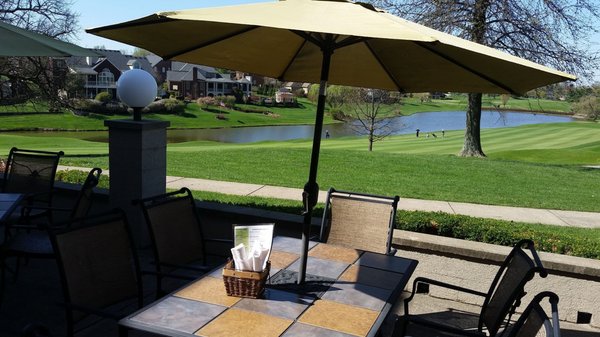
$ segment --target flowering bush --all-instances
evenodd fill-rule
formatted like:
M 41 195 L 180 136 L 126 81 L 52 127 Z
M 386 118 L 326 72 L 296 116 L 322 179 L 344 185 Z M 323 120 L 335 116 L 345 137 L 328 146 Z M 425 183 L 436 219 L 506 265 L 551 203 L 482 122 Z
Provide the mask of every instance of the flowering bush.
M 167 114 L 182 114 L 185 110 L 185 103 L 176 99 L 163 99 L 153 102 L 149 105 L 143 110 L 144 113 Z

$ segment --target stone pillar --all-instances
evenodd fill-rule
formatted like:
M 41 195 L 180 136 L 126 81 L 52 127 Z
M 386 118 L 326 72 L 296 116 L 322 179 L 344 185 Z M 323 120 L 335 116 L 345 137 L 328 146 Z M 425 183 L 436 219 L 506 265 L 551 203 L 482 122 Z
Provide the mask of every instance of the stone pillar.
M 143 215 L 139 207 L 131 205 L 133 200 L 165 193 L 166 189 L 166 129 L 171 123 L 163 121 L 144 120 L 140 121 L 126 120 L 106 120 L 105 124 L 109 129 L 109 156 L 110 200 L 111 206 L 124 209 L 128 217 L 136 244 L 140 247 L 148 246 L 150 242 Z

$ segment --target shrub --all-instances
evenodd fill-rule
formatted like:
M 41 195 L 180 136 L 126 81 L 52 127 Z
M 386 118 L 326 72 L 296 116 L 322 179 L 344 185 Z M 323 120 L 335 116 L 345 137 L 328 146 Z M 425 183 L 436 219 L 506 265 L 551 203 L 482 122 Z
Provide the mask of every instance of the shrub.
M 306 95 L 304 89 L 300 88 L 295 90 L 294 91 L 293 93 L 295 97 L 305 97 Z
M 600 93 L 598 96 L 594 95 L 589 95 L 581 97 L 579 100 L 572 105 L 572 109 L 575 114 L 583 117 L 590 120 L 596 120 L 600 119 Z
M 235 107 L 236 99 L 234 96 L 219 96 L 215 97 L 215 101 L 216 101 L 218 105 L 228 108 L 233 108 Z
M 568 233 L 557 233 L 553 226 L 533 226 L 529 224 L 480 218 L 436 212 L 404 211 L 398 211 L 397 220 L 397 228 L 404 230 L 468 240 L 508 246 L 512 246 L 522 239 L 530 239 L 534 241 L 537 250 L 567 255 L 571 255 L 595 259 L 600 259 L 600 244 L 586 235 L 575 235 Z
M 205 107 L 217 105 L 217 103 L 214 97 L 210 96 L 206 96 L 208 97 L 202 97 L 197 99 L 197 101 L 196 101 L 199 106 L 203 108 Z
M 78 99 L 72 101 L 73 108 L 76 110 L 83 111 L 88 113 L 92 113 L 105 115 L 122 114 L 128 114 L 128 109 L 123 103 L 119 102 L 113 102 L 103 103 L 97 100 L 87 99 Z M 79 114 L 82 115 L 87 115 L 85 114 Z
M 125 115 L 129 114 L 128 110 L 129 110 L 127 106 L 121 102 L 116 102 L 112 101 L 114 102 L 109 102 L 103 105 L 101 109 L 102 110 L 97 113 L 109 114 L 113 115 L 111 114 Z
M 329 112 L 334 120 L 344 121 L 348 120 L 348 116 L 346 116 L 344 112 L 338 109 L 334 109 Z
M 95 100 L 100 102 L 105 103 L 110 102 L 112 99 L 112 95 L 108 92 L 100 92 L 95 96 Z
M 56 172 L 56 180 L 68 183 L 79 184 L 83 184 L 83 183 L 87 177 L 88 172 L 76 170 L 60 170 Z M 109 188 L 109 180 L 106 175 L 101 175 L 99 180 L 98 187 L 103 188 Z
M 102 102 L 92 99 L 79 99 L 73 101 L 73 107 L 77 110 L 79 110 L 87 112 L 98 112 L 102 110 Z
M 163 99 L 153 102 L 146 107 L 143 111 L 144 113 L 165 114 L 177 114 L 179 115 L 185 112 L 185 103 L 176 99 L 170 99 Z

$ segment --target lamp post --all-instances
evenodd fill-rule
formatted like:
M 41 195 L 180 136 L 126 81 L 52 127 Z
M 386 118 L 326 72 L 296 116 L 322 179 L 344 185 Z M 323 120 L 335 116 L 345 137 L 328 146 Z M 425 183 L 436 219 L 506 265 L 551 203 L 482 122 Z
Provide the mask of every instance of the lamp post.
M 123 73 L 117 82 L 117 94 L 120 100 L 133 109 L 133 121 L 141 121 L 141 110 L 155 99 L 157 91 L 157 85 L 155 79 L 147 72 L 141 69 L 132 69 Z
M 139 207 L 132 205 L 132 200 L 134 200 L 165 193 L 166 189 L 166 132 L 169 122 L 146 119 L 142 120 L 141 115 L 142 109 L 152 102 L 156 98 L 157 88 L 156 82 L 151 74 L 141 69 L 132 69 L 123 73 L 117 81 L 117 94 L 121 101 L 133 109 L 133 120 L 106 120 L 105 124 L 109 129 L 109 136 L 110 202 L 112 207 L 119 207 L 126 211 L 136 243 L 140 246 L 149 246 L 149 237 L 144 225 L 143 215 Z

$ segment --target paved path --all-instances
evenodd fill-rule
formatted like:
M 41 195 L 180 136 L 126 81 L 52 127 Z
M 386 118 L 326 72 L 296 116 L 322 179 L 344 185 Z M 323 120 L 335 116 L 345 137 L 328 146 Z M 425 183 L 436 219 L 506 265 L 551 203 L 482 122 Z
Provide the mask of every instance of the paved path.
M 489 205 L 455 202 L 426 200 L 405 198 L 401 197 L 398 208 L 405 210 L 434 211 L 440 211 L 453 214 L 459 214 L 477 217 L 532 223 L 538 223 L 554 225 L 593 228 L 600 228 L 600 213 L 527 208 Z M 202 179 L 167 176 L 167 187 L 175 189 L 183 187 L 187 187 L 193 190 L 206 191 L 237 195 L 267 197 L 294 200 L 301 200 L 302 189 L 255 184 L 228 182 Z M 59 166 L 59 171 L 68 169 L 90 171 L 86 168 Z M 324 202 L 326 197 L 326 191 L 320 191 L 319 201 Z M 109 174 L 105 170 L 102 174 Z

